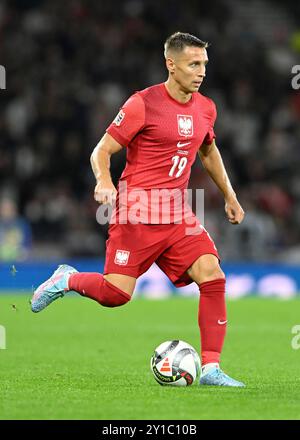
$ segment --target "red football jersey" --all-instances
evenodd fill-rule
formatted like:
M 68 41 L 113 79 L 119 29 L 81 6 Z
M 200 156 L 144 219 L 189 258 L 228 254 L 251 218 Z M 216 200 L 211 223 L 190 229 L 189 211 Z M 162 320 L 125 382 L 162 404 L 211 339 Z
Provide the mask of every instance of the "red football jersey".
M 106 130 L 118 143 L 127 148 L 127 159 L 126 166 L 119 181 L 119 190 L 121 185 L 127 189 L 127 194 L 131 194 L 123 203 L 129 207 L 137 200 L 142 223 L 169 223 L 174 221 L 174 215 L 182 209 L 182 205 L 174 202 L 187 188 L 192 165 L 195 160 L 198 150 L 203 143 L 210 144 L 215 137 L 214 128 L 216 117 L 216 108 L 214 102 L 210 99 L 197 92 L 192 94 L 190 101 L 184 104 L 177 101 L 170 96 L 163 82 L 133 94 L 123 105 L 115 119 Z M 157 213 L 158 206 L 167 204 L 151 200 L 151 191 L 157 193 L 163 189 L 173 194 L 169 209 L 171 217 L 170 221 L 164 221 Z M 135 196 L 141 190 L 143 195 Z M 120 192 L 117 201 L 119 202 Z

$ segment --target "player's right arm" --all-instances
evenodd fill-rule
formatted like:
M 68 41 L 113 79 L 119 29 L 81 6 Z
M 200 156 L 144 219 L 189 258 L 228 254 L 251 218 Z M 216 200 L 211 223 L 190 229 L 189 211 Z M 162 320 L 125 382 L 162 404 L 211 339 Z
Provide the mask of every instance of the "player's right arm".
M 110 161 L 111 155 L 118 152 L 124 147 L 128 147 L 131 141 L 142 128 L 145 121 L 145 104 L 139 93 L 134 93 L 125 103 L 114 120 L 107 129 L 105 134 L 94 150 L 91 156 L 91 164 L 97 183 L 95 189 L 95 199 L 100 203 L 112 203 L 116 196 L 117 191 L 112 181 L 110 171 Z
M 117 191 L 112 181 L 110 170 L 110 160 L 112 155 L 116 153 L 122 149 L 122 145 L 117 142 L 110 134 L 106 133 L 104 135 L 93 151 L 90 159 L 92 168 L 96 179 L 96 184 L 94 192 L 94 197 L 97 202 L 102 203 L 108 203 L 112 205 L 116 197 Z

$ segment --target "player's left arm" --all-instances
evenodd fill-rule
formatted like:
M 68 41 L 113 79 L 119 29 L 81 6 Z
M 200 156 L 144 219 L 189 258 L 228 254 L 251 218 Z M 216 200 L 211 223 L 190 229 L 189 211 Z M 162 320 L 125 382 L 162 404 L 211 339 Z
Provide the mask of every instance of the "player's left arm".
M 242 222 L 244 217 L 244 212 L 239 202 L 238 202 L 236 194 L 233 189 L 227 173 L 220 153 L 214 140 L 213 140 L 211 144 L 203 144 L 199 150 L 198 153 L 202 163 L 208 173 L 222 193 L 225 201 L 225 211 L 230 223 L 234 224 L 238 224 Z

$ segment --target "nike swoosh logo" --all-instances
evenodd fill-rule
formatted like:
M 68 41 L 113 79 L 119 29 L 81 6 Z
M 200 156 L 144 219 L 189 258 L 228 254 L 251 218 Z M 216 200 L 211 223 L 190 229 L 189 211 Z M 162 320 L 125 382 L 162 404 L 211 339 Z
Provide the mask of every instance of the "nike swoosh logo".
M 227 321 L 227 320 L 224 321 L 218 320 L 218 324 L 222 325 L 228 322 Z
M 188 145 L 192 143 L 190 142 L 181 143 L 180 140 L 177 144 L 177 147 L 180 148 Z

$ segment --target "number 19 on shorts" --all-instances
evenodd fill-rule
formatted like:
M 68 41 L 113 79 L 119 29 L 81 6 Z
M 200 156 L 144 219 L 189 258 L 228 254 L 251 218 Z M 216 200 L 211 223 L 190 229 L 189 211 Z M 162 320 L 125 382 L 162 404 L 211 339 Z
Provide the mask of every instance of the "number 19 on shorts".
M 176 178 L 177 178 L 183 173 L 184 169 L 186 166 L 188 161 L 186 157 L 181 157 L 177 155 L 175 156 L 173 156 L 172 159 L 173 164 L 170 170 L 169 175 L 171 177 L 173 177 L 175 172 L 175 179 Z

